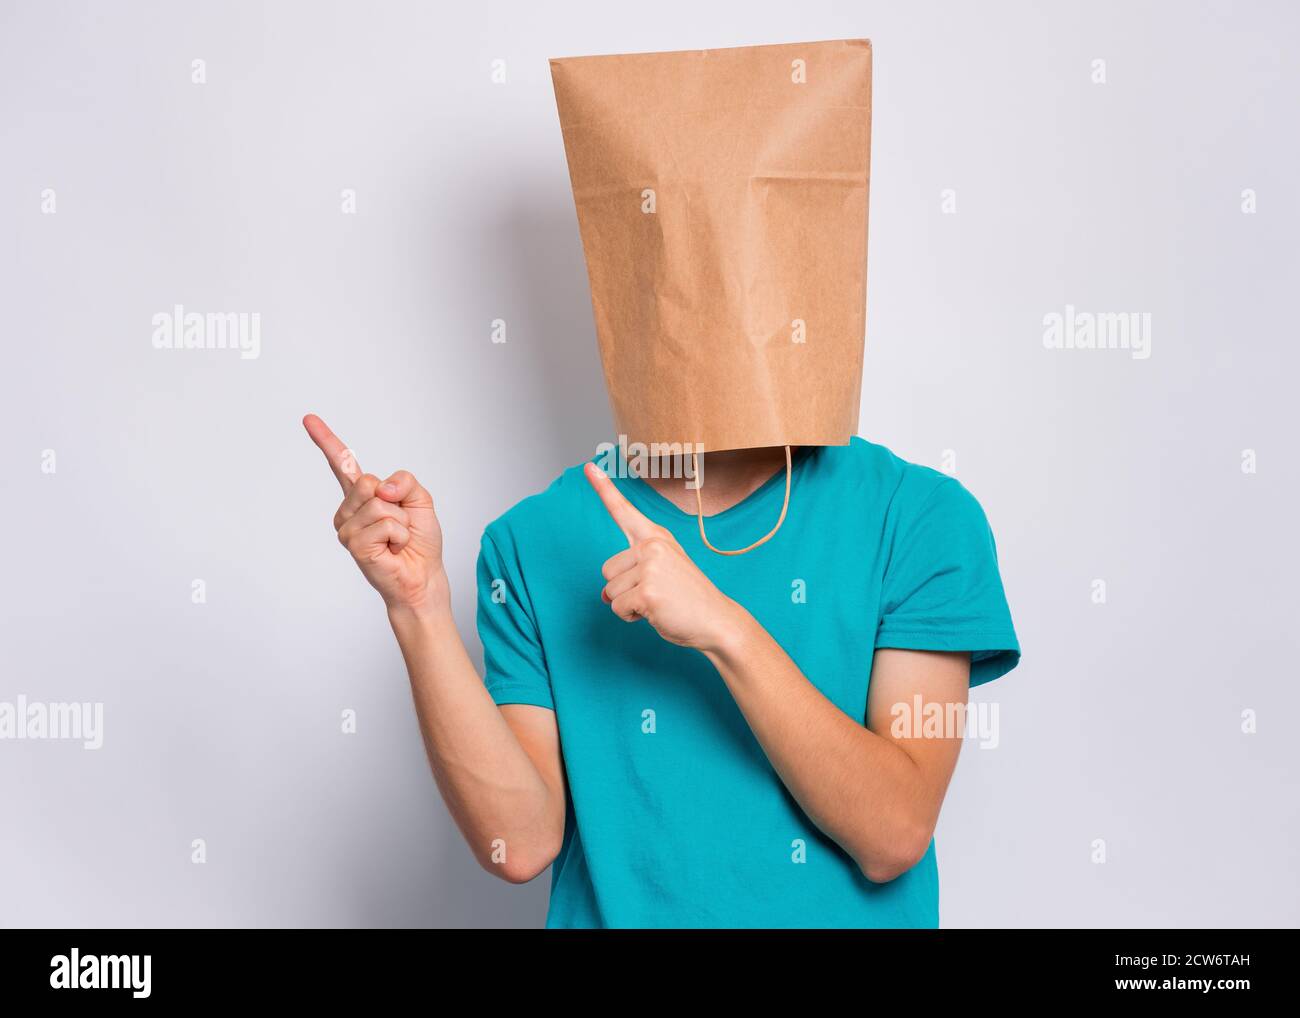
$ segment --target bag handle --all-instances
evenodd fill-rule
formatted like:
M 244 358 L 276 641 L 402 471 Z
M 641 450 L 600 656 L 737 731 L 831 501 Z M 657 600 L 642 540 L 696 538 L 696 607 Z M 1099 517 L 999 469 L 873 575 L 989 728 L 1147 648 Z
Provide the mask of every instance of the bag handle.
M 791 448 L 788 444 L 785 448 L 785 462 L 786 474 L 784 500 L 779 517 L 774 527 L 764 536 L 746 547 L 735 550 L 725 550 L 715 547 L 708 539 L 705 529 L 701 490 L 703 484 L 697 484 L 696 491 L 699 530 L 702 542 L 710 550 L 718 554 L 732 556 L 744 554 L 764 544 L 776 534 L 785 520 L 789 504 L 791 487 L 792 463 Z M 692 452 L 692 459 L 696 480 L 700 478 L 698 462 L 698 453 Z

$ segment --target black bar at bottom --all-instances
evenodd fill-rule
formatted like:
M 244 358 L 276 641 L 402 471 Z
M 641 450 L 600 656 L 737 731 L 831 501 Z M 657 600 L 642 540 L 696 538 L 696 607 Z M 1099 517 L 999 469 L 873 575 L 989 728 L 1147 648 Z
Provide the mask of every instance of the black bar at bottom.
M 947 1000 L 989 1004 L 1167 998 L 1182 1005 L 1198 999 L 1229 1006 L 1286 991 L 1293 982 L 1283 971 L 1287 956 L 1281 931 L 1200 930 L 1096 931 L 637 931 L 583 932 L 541 931 L 39 930 L 0 932 L 0 989 L 8 1011 L 13 1004 L 139 1008 L 279 1002 L 373 1007 L 389 1002 L 423 1003 L 440 1010 L 499 1006 L 505 1000 L 554 1005 L 586 1000 L 610 1008 L 648 1004 L 675 1009 L 713 999 L 734 1005 L 740 1000 L 808 993 L 810 1006 L 830 992 L 856 994 L 865 1007 L 871 998 L 924 1006 Z

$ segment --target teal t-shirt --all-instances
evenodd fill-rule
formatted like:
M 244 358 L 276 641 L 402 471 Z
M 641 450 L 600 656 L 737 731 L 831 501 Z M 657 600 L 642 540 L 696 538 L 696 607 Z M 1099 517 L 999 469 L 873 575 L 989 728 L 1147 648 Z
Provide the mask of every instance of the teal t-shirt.
M 628 545 L 577 465 L 486 527 L 478 565 L 478 628 L 484 648 L 486 685 L 497 704 L 534 704 L 556 712 L 570 793 L 563 846 L 553 865 L 548 927 L 932 927 L 938 924 L 938 886 L 934 842 L 918 865 L 888 884 L 869 882 L 848 855 L 814 826 L 782 784 L 716 670 L 701 653 L 664 642 L 647 623 L 625 624 L 602 602 L 601 564 Z M 973 686 L 996 678 L 1016 665 L 1020 652 L 1000 579 L 993 537 L 980 505 L 955 478 L 903 461 L 882 447 L 855 437 L 848 446 L 806 448 L 795 455 L 788 517 L 771 541 L 742 556 L 721 556 L 702 546 L 696 521 L 638 478 L 614 478 L 619 488 L 648 518 L 666 527 L 716 587 L 750 611 L 824 695 L 851 717 L 863 722 L 874 648 L 971 652 Z M 709 540 L 719 548 L 742 548 L 769 530 L 779 514 L 784 491 L 783 470 L 738 505 L 705 519 Z

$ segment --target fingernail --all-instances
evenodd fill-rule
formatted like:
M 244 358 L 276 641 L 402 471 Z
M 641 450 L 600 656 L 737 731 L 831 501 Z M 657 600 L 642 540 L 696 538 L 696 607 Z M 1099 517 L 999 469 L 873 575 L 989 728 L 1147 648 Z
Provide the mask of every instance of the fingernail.
M 397 489 L 395 484 L 389 482 L 385 482 L 380 485 L 380 491 L 387 495 L 391 495 L 396 493 Z

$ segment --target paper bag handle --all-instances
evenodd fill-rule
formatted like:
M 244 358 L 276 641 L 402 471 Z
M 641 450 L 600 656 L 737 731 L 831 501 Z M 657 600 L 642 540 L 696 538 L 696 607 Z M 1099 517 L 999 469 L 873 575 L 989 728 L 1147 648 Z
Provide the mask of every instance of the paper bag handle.
M 701 490 L 702 484 L 697 484 L 696 491 L 698 514 L 697 516 L 701 540 L 708 549 L 718 554 L 732 556 L 746 553 L 762 545 L 771 539 L 781 527 L 786 517 L 790 498 L 792 467 L 791 448 L 788 444 L 785 448 L 785 460 L 786 474 L 784 500 L 779 517 L 771 531 L 761 538 L 746 547 L 735 550 L 724 550 L 716 547 L 708 540 L 705 530 Z M 692 453 L 693 465 L 696 479 L 700 478 L 697 453 Z

